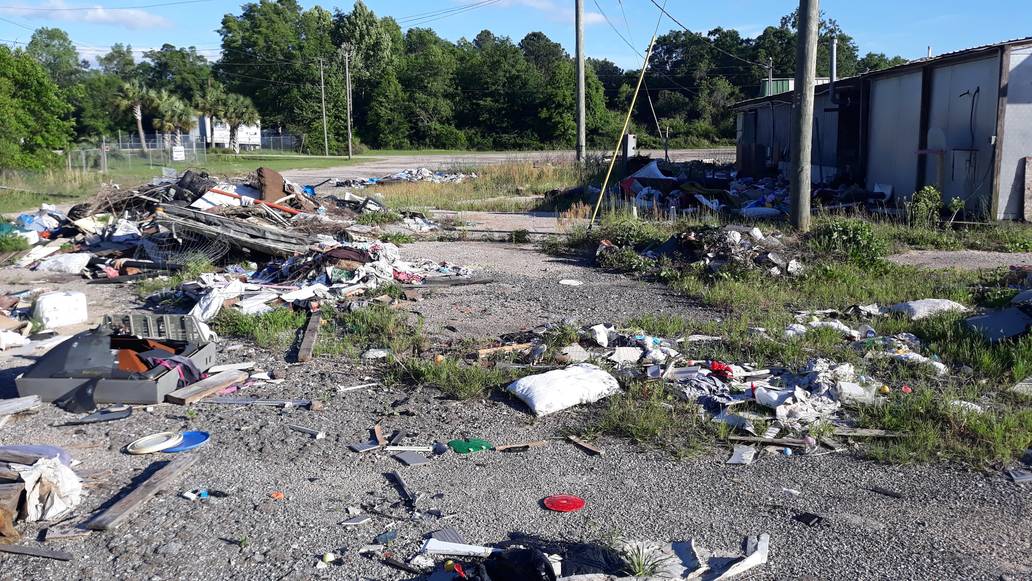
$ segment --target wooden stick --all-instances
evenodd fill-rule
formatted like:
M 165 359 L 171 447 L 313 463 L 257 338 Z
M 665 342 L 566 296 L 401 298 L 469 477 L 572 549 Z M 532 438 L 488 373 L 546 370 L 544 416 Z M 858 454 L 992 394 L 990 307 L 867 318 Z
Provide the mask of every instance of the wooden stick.
M 309 316 L 302 341 L 298 351 L 297 358 L 298 362 L 307 362 L 312 359 L 314 348 L 317 338 L 322 316 L 322 311 L 318 310 L 311 313 Z
M 188 455 L 180 455 L 157 470 L 146 480 L 139 484 L 123 497 L 102 512 L 96 515 L 85 524 L 86 528 L 93 530 L 107 530 L 115 528 L 127 519 L 130 515 L 141 507 L 147 500 L 165 487 L 175 478 L 185 471 L 197 460 L 198 456 Z
M 192 404 L 208 396 L 216 393 L 232 385 L 246 380 L 248 376 L 247 372 L 236 370 L 227 370 L 167 394 L 165 398 L 166 402 L 182 405 Z
M 19 482 L 17 483 L 0 485 L 0 537 L 16 539 L 20 538 L 20 533 L 14 528 L 13 523 L 18 515 L 18 509 L 22 495 L 24 491 L 24 483 Z
M 495 446 L 494 450 L 499 452 L 512 451 L 520 451 L 535 447 L 540 447 L 548 444 L 548 440 L 540 440 L 517 444 Z
M 572 435 L 568 435 L 567 439 L 571 442 L 582 448 L 590 454 L 595 455 L 603 455 L 603 451 L 591 444 L 577 437 Z
M 878 429 L 844 428 L 838 428 L 833 431 L 833 435 L 844 437 L 900 437 L 904 435 L 904 433 Z
M 731 441 L 751 442 L 793 447 L 808 447 L 805 441 L 801 439 L 783 438 L 768 438 L 745 436 L 736 436 L 732 435 L 727 438 Z
M 20 545 L 0 545 L 0 552 L 5 553 L 15 554 L 66 561 L 73 560 L 73 555 L 67 552 L 50 549 Z
M 518 344 L 508 345 L 497 347 L 478 349 L 477 354 L 478 358 L 481 359 L 500 353 L 510 353 L 516 351 L 525 351 L 533 348 L 534 344 L 532 343 L 522 343 Z
M 373 432 L 374 438 L 376 439 L 378 446 L 382 447 L 386 445 L 387 442 L 384 435 L 381 425 L 379 424 L 374 425 Z

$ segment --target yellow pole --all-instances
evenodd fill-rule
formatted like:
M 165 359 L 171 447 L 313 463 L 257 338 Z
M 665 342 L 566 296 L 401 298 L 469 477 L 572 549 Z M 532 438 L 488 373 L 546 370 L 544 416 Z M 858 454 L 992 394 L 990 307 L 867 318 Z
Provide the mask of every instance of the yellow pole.
M 656 37 L 655 33 L 651 40 L 645 56 L 643 66 L 626 117 L 604 180 L 603 185 L 594 209 L 591 220 L 588 227 L 590 230 L 594 223 L 609 182 L 621 144 L 626 133 L 647 68 Z

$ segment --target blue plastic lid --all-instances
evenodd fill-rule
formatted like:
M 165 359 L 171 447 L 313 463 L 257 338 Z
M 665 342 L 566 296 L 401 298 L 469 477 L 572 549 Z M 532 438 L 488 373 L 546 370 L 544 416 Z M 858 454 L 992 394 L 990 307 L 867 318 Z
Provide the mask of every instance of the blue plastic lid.
M 163 452 L 170 453 L 174 453 L 186 451 L 194 449 L 204 444 L 209 438 L 209 433 L 201 431 L 188 431 L 183 433 L 183 441 L 179 445 L 163 450 Z

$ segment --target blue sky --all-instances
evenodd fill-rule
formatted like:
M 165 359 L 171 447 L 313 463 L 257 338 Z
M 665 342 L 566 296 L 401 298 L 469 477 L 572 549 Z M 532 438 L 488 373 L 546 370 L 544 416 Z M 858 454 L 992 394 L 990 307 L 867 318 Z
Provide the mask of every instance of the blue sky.
M 33 29 L 42 26 L 65 28 L 86 58 L 105 52 L 112 42 L 125 42 L 142 51 L 168 42 L 180 46 L 196 46 L 204 55 L 217 59 L 220 39 L 216 31 L 224 13 L 239 13 L 239 0 L 179 0 L 179 4 L 163 5 L 176 0 L 0 0 L 0 43 L 27 42 Z M 856 39 L 862 53 L 874 51 L 914 58 L 924 56 L 929 44 L 936 54 L 1032 34 L 1032 11 L 1027 0 L 995 0 L 986 3 L 967 0 L 823 0 L 822 9 Z M 539 29 L 573 53 L 573 0 L 367 0 L 367 4 L 379 15 L 392 15 L 402 23 L 430 27 L 447 39 L 471 38 L 484 27 L 518 41 L 525 34 Z M 626 68 L 638 68 L 641 59 L 619 38 L 603 17 L 603 12 L 643 53 L 659 13 L 649 0 L 584 0 L 587 13 L 586 50 L 588 56 L 610 59 Z M 704 32 L 718 26 L 737 29 L 747 36 L 754 36 L 799 4 L 792 0 L 725 0 L 721 2 L 694 0 L 668 0 L 668 10 L 691 30 Z M 306 8 L 318 4 L 330 9 L 349 10 L 353 1 L 323 2 L 301 0 Z M 663 20 L 661 32 L 677 27 L 668 19 Z M 467 8 L 454 13 L 433 12 L 457 8 Z

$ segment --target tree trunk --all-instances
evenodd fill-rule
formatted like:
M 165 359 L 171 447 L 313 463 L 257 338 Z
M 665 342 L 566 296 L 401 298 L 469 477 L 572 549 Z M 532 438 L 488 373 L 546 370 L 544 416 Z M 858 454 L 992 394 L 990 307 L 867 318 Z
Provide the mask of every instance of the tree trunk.
M 239 154 L 239 146 L 237 138 L 238 126 L 234 125 L 230 125 L 230 147 L 233 149 L 234 153 Z
M 138 102 L 134 106 L 134 115 L 141 143 L 141 147 L 143 151 L 147 151 L 148 149 L 146 142 L 145 135 L 142 123 L 142 104 Z
M 210 138 L 207 145 L 211 148 L 214 148 L 214 128 L 215 120 L 214 116 L 210 116 L 208 120 L 208 126 Z

